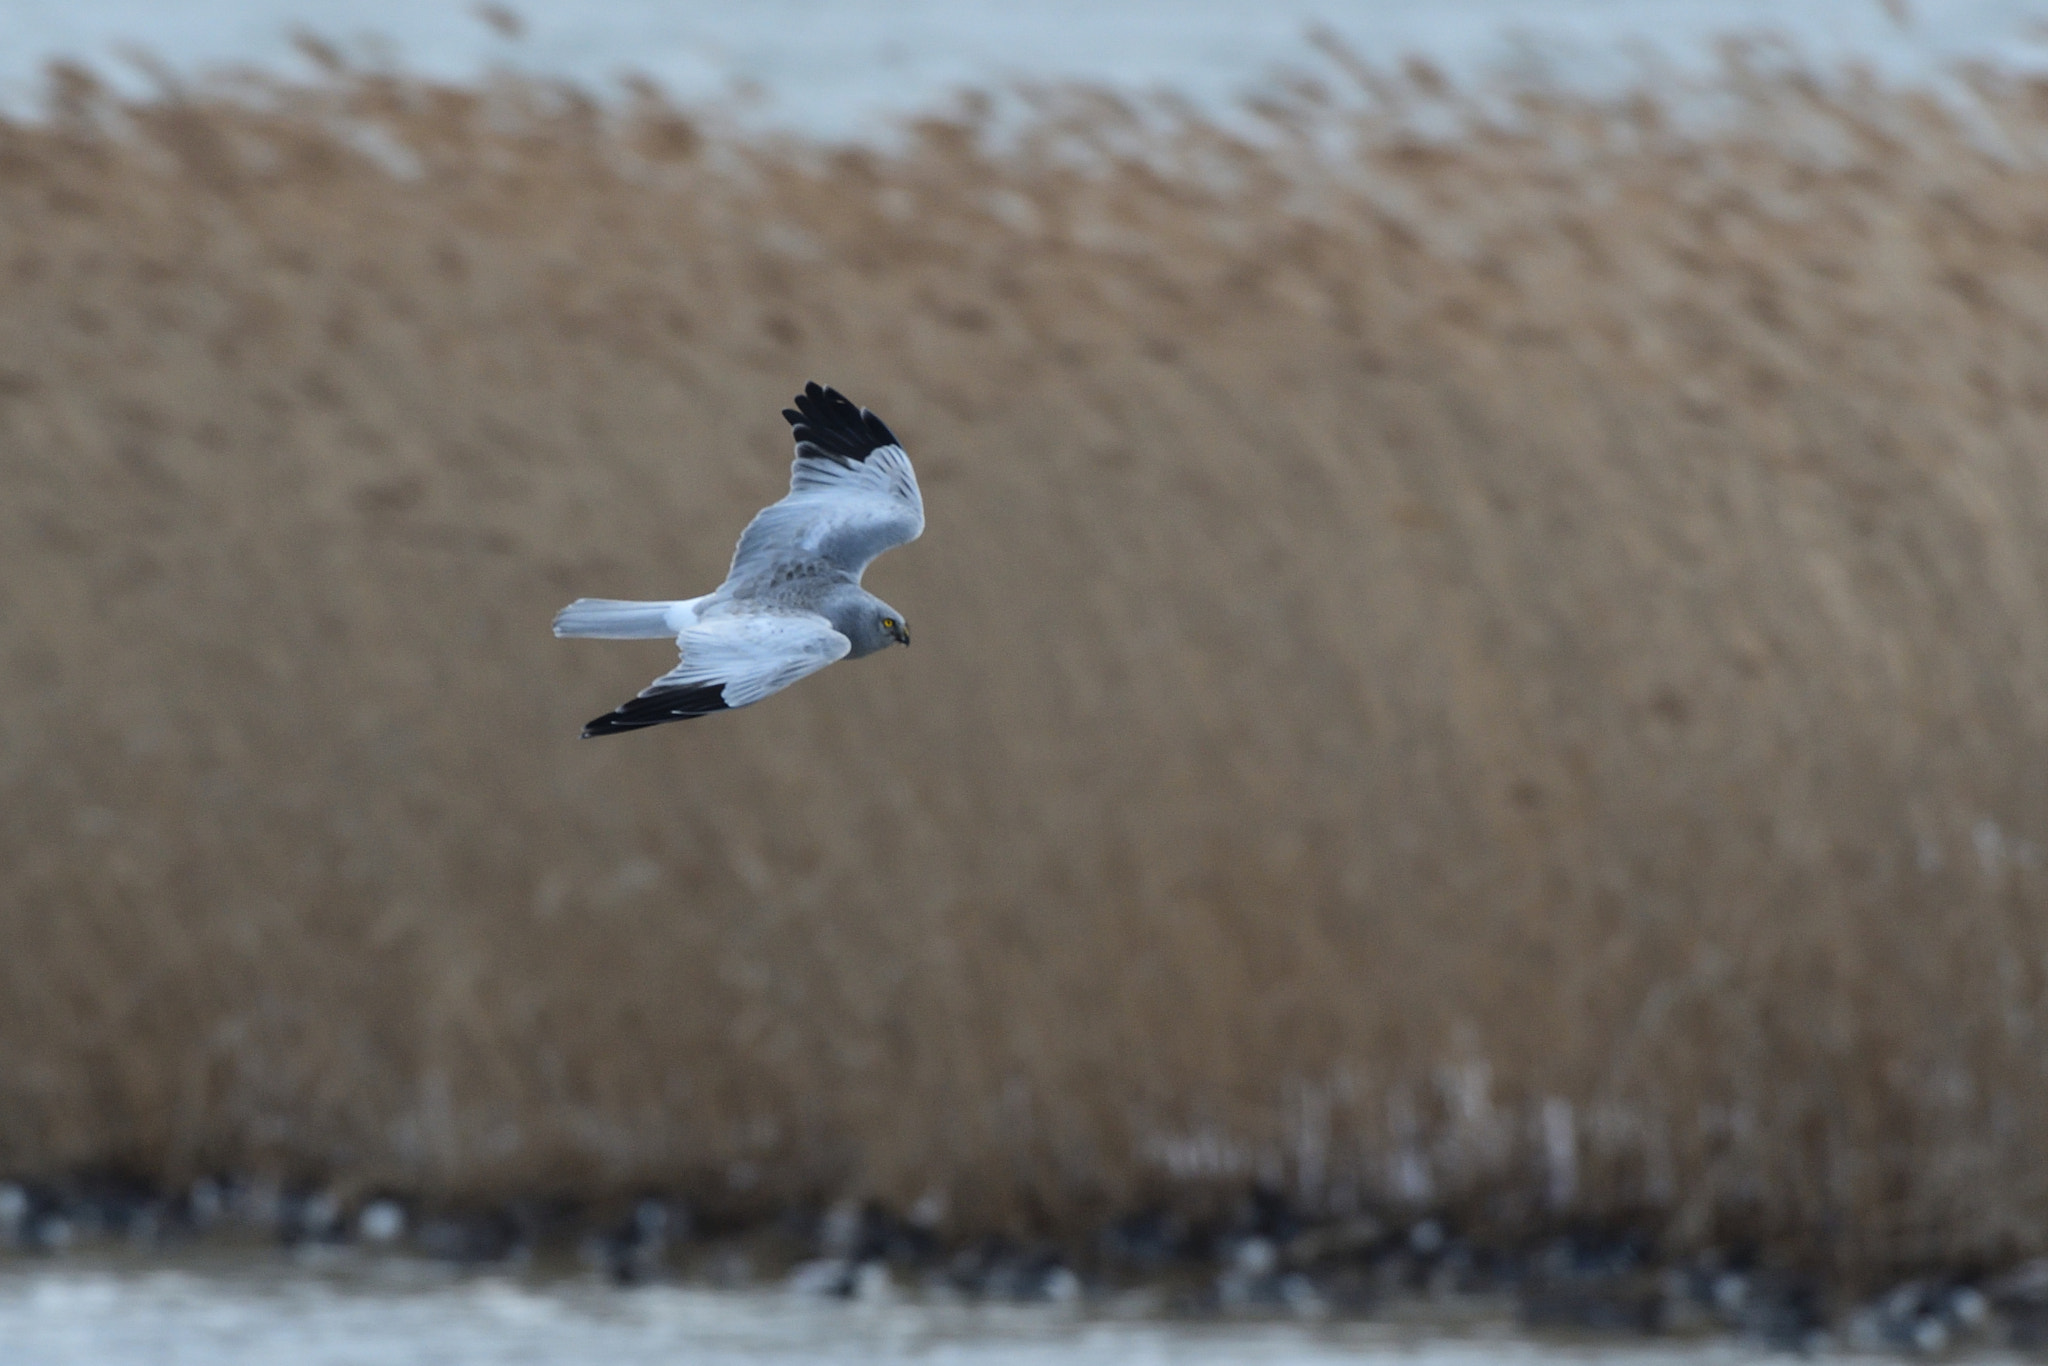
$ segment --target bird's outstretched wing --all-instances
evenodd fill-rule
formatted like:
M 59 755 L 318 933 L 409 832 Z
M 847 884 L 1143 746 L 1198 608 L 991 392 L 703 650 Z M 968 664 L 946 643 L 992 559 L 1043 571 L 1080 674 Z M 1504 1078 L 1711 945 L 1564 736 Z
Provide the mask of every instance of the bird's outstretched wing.
M 636 697 L 610 713 L 592 720 L 583 731 L 585 737 L 614 734 L 749 705 L 846 656 L 852 643 L 815 613 L 775 613 L 722 614 L 689 626 L 677 637 L 682 661 Z
M 918 538 L 925 525 L 920 491 L 908 456 L 881 418 L 853 404 L 834 389 L 812 382 L 783 415 L 791 424 L 796 442 L 790 494 L 759 512 L 739 539 L 728 580 L 735 583 L 770 574 L 790 560 L 820 559 L 858 580 L 866 567 L 880 553 Z

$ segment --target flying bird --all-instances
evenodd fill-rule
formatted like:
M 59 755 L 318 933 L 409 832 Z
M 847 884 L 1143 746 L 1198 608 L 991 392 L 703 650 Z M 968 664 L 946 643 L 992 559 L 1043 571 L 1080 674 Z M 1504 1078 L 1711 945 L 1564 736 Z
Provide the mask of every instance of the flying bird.
M 633 699 L 585 725 L 584 738 L 616 734 L 750 705 L 843 658 L 858 658 L 911 639 L 904 615 L 860 586 L 866 565 L 883 552 L 916 539 L 925 528 L 921 495 L 908 455 L 880 417 L 813 381 L 784 413 L 796 443 L 789 494 L 759 512 L 741 535 L 725 582 L 707 596 L 677 601 L 576 600 L 555 615 L 556 637 L 677 638 L 681 662 Z

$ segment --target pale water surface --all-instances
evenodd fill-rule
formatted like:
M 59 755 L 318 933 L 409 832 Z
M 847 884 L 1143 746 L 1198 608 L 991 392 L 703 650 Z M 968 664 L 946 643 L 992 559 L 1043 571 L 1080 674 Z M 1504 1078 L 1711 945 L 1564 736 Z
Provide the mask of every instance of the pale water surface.
M 684 102 L 742 99 L 753 120 L 831 137 L 864 135 L 906 112 L 928 109 L 959 88 L 1016 80 L 1085 80 L 1133 90 L 1173 89 L 1201 102 L 1226 102 L 1285 66 L 1313 65 L 1305 33 L 1321 26 L 1376 63 L 1420 53 L 1456 74 L 1511 68 L 1599 86 L 1640 77 L 1650 61 L 1697 67 L 1710 61 L 1719 35 L 1774 32 L 1820 64 L 1857 60 L 1895 77 L 1933 77 L 1962 59 L 2029 69 L 2048 69 L 2047 0 L 1027 0 L 505 0 L 524 30 L 515 38 L 482 21 L 470 0 L 0 0 L 0 104 L 24 107 L 50 57 L 67 56 L 146 85 L 123 53 L 148 52 L 183 74 L 238 62 L 280 71 L 310 70 L 289 41 L 294 30 L 312 31 L 366 56 L 435 76 L 469 79 L 496 66 L 566 78 L 603 90 L 626 70 L 651 75 Z
M 463 1366 L 473 1363 L 550 1363 L 554 1366 L 749 1366 L 918 1362 L 1003 1366 L 1148 1366 L 1153 1363 L 1390 1366 L 1567 1366 L 1737 1366 L 1770 1358 L 1738 1344 L 1578 1346 L 1532 1342 L 1504 1329 L 1428 1334 L 1376 1325 L 1178 1325 L 1049 1307 L 992 1309 L 920 1304 L 823 1301 L 779 1291 L 719 1291 L 661 1286 L 620 1291 L 574 1280 L 542 1285 L 502 1277 L 458 1278 L 402 1263 L 343 1274 L 277 1266 L 148 1270 L 57 1266 L 0 1273 L 0 1361 L 17 1366 Z M 1847 1363 L 1880 1358 L 1823 1355 L 1808 1360 Z

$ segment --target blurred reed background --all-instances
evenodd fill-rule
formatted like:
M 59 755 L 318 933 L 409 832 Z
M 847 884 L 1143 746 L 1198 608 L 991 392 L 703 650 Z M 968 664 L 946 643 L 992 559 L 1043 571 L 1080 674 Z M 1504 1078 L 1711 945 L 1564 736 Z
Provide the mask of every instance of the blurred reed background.
M 1562 1221 L 1635 1223 L 1676 1249 L 1751 1240 L 1782 1258 L 1867 1270 L 2048 1252 L 2048 925 L 2048 160 L 2048 88 L 1981 75 L 1967 111 L 1864 80 L 1763 72 L 1735 56 L 1690 118 L 1656 101 L 1451 89 L 1425 69 L 1270 100 L 1254 133 L 1082 91 L 1040 92 L 1022 122 L 935 118 L 888 151 L 717 133 L 644 92 L 614 105 L 535 83 L 454 89 L 331 65 L 325 82 L 189 88 L 130 102 L 59 70 L 48 118 L 0 126 L 0 1064 L 0 1170 L 32 1177 L 100 1167 L 170 1182 L 236 1169 L 461 1200 L 658 1188 L 736 1212 L 846 1195 L 941 1211 L 947 1230 L 1082 1231 L 1113 1212 L 1268 1187 L 1309 1210 L 1436 1209 L 1503 1238 Z M 830 671 L 752 711 L 599 743 L 576 732 L 672 662 L 667 647 L 553 641 L 548 619 L 571 596 L 678 596 L 715 585 L 744 519 L 786 485 L 785 402 L 805 378 L 833 382 L 889 420 L 920 466 L 931 530 L 869 576 L 914 622 L 916 648 Z

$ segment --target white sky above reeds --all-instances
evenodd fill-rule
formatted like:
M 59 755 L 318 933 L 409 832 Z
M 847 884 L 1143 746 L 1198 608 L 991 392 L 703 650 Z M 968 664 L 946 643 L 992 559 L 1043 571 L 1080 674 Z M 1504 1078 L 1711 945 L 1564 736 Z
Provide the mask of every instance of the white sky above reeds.
M 0 103 L 32 108 L 43 63 L 57 56 L 81 59 L 128 84 L 146 84 L 125 53 L 145 51 L 183 74 L 241 62 L 287 72 L 307 69 L 288 38 L 295 29 L 318 33 L 357 55 L 439 77 L 467 79 L 493 67 L 514 67 L 604 88 L 627 70 L 650 75 L 683 102 L 739 100 L 748 120 L 830 137 L 854 137 L 886 127 L 892 116 L 933 107 L 958 87 L 1017 79 L 1082 80 L 1141 90 L 1168 88 L 1219 105 L 1286 65 L 1314 65 L 1304 34 L 1321 24 L 1376 63 L 1422 53 L 1453 73 L 1544 70 L 1578 84 L 1618 84 L 1643 71 L 1647 54 L 1688 67 L 1710 61 L 1716 36 L 1774 31 L 1823 64 L 1859 59 L 1892 76 L 1932 77 L 1961 59 L 2048 70 L 2048 0 L 1375 0 L 746 0 L 516 0 L 525 32 L 515 40 L 479 19 L 475 0 L 0 0 Z

